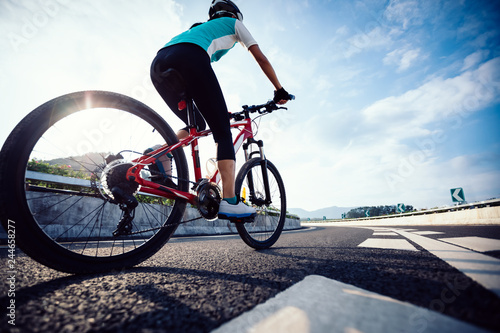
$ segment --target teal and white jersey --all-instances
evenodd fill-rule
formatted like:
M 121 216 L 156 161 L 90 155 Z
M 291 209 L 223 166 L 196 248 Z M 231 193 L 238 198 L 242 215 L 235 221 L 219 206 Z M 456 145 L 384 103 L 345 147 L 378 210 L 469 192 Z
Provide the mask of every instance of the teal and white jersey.
M 217 61 L 239 42 L 248 49 L 257 43 L 241 21 L 234 18 L 222 17 L 206 22 L 187 31 L 175 37 L 165 45 L 165 47 L 181 43 L 192 43 L 200 46 L 207 52 L 212 62 Z

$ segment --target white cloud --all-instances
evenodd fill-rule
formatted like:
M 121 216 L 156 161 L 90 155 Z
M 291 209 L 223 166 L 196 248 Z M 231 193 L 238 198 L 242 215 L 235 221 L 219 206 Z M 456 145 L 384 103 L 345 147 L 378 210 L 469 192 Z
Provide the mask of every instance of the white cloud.
M 422 19 L 421 4 L 417 1 L 392 0 L 387 7 L 385 13 L 385 17 L 389 20 L 401 24 L 404 30 L 408 29 L 409 25 L 416 25 L 422 23 Z
M 463 62 L 463 66 L 461 70 L 461 71 L 465 71 L 475 66 L 480 63 L 488 56 L 489 52 L 490 51 L 484 50 L 479 50 L 475 52 L 466 57 Z
M 349 32 L 349 28 L 345 25 L 344 25 L 340 27 L 336 30 L 336 35 L 343 36 L 347 35 Z
M 378 26 L 367 32 L 360 32 L 353 36 L 347 40 L 347 45 L 343 53 L 346 58 L 349 58 L 356 54 L 363 52 L 363 51 L 373 49 L 390 45 L 392 41 L 390 34 L 385 31 L 382 27 Z
M 435 78 L 404 94 L 383 99 L 360 111 L 348 110 L 332 112 L 327 115 L 312 115 L 309 121 L 294 125 L 279 137 L 286 142 L 294 142 L 294 152 L 288 161 L 279 161 L 285 166 L 284 173 L 290 181 L 286 184 L 291 193 L 318 193 L 318 184 L 322 184 L 320 192 L 308 206 L 311 210 L 333 204 L 350 206 L 352 202 L 369 205 L 388 204 L 402 202 L 419 207 L 432 207 L 450 203 L 449 189 L 458 186 L 465 186 L 474 197 L 480 199 L 495 189 L 493 183 L 498 182 L 500 175 L 493 166 L 498 159 L 484 154 L 444 159 L 440 152 L 450 138 L 447 131 L 463 124 L 471 113 L 492 104 L 500 93 L 498 75 L 500 75 L 500 57 L 485 63 L 476 70 L 466 72 L 452 78 Z M 299 182 L 294 176 L 294 170 L 304 170 L 309 175 L 307 181 Z
M 383 60 L 384 64 L 389 65 L 395 65 L 398 67 L 397 71 L 400 72 L 404 71 L 411 67 L 415 62 L 421 59 L 420 52 L 421 52 L 420 48 L 414 49 L 405 48 L 401 48 L 393 51 L 387 54 Z
M 459 146 L 455 155 L 463 157 L 451 162 L 436 150 L 415 148 L 415 143 L 430 144 L 439 141 L 439 128 L 461 126 L 471 119 L 466 117 L 500 99 L 500 61 L 496 59 L 481 65 L 494 52 L 496 32 L 485 28 L 482 20 L 476 20 L 475 31 L 461 33 L 456 21 L 462 22 L 464 12 L 458 3 L 429 0 L 364 1 L 361 7 L 351 1 L 323 3 L 325 10 L 319 13 L 316 7 L 306 7 L 303 1 L 289 2 L 294 9 L 288 12 L 274 2 L 268 2 L 269 9 L 264 15 L 261 11 L 264 0 L 242 2 L 246 24 L 274 66 L 281 82 L 298 99 L 287 105 L 289 109 L 263 118 L 260 137 L 266 144 L 266 152 L 285 180 L 289 206 L 310 209 L 336 205 L 390 204 L 400 202 L 422 206 L 439 199 L 435 192 L 444 193 L 448 202 L 448 186 L 460 186 L 460 179 L 469 177 L 465 170 L 481 160 L 467 156 Z M 0 1 L 0 32 L 23 34 L 23 24 L 50 3 L 64 3 L 57 14 L 22 46 L 22 52 L 14 52 L 7 38 L 0 46 L 1 76 L 0 86 L 4 94 L 4 120 L 0 132 L 3 136 L 28 112 L 41 103 L 60 94 L 79 89 L 107 89 L 134 95 L 134 91 L 146 91 L 146 96 L 140 99 L 164 116 L 173 127 L 181 126 L 180 121 L 170 112 L 148 81 L 148 67 L 158 48 L 170 38 L 194 22 L 207 19 L 207 0 L 193 1 L 153 0 L 142 3 L 124 0 L 74 2 L 62 1 L 14 1 Z M 264 102 L 271 95 L 273 89 L 248 52 L 238 46 L 214 66 L 231 110 L 239 110 L 240 105 Z M 499 175 L 475 168 L 470 178 L 483 185 L 498 183 Z M 400 175 L 400 170 L 405 177 L 394 192 L 387 181 L 386 174 Z M 457 38 L 457 44 L 447 43 L 446 57 L 437 59 L 426 56 L 438 52 L 449 38 Z M 331 19 L 319 21 L 328 11 L 332 13 Z M 25 98 L 19 99 L 19 91 L 29 91 Z M 389 3 L 383 15 L 377 11 L 384 8 L 382 3 Z M 446 175 L 451 167 L 458 175 Z M 483 121 L 479 112 L 474 120 Z M 436 179 L 447 179 L 437 186 Z M 449 148 L 444 142 L 438 147 Z M 442 8 L 442 14 L 432 9 Z
M 362 111 L 368 123 L 379 124 L 398 123 L 403 128 L 402 135 L 414 136 L 421 128 L 430 123 L 445 119 L 462 118 L 466 117 L 471 113 L 485 107 L 494 101 L 495 97 L 499 95 L 500 89 L 498 78 L 500 74 L 500 58 L 496 58 L 484 64 L 474 71 L 469 71 L 450 79 L 435 78 L 416 89 L 407 92 L 399 96 L 390 97 L 377 101 Z

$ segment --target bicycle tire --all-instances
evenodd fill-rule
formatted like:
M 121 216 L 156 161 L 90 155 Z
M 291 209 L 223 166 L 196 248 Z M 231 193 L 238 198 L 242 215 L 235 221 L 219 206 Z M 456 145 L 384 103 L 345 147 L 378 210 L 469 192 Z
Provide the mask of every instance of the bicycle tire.
M 283 181 L 276 167 L 268 160 L 266 164 L 269 181 L 270 191 L 272 203 L 267 205 L 258 200 L 265 198 L 265 193 L 263 177 L 263 172 L 260 158 L 254 158 L 249 160 L 241 167 L 236 178 L 235 185 L 236 194 L 240 196 L 246 203 L 253 206 L 257 211 L 257 215 L 253 222 L 241 223 L 236 223 L 237 231 L 244 242 L 251 247 L 259 250 L 268 248 L 275 244 L 280 236 L 284 226 L 286 217 L 286 195 Z M 251 173 L 255 191 L 255 197 L 245 198 L 250 194 L 249 177 Z
M 156 253 L 171 237 L 183 216 L 186 206 L 186 201 L 164 199 L 141 195 L 132 226 L 133 235 L 114 236 L 109 232 L 117 225 L 120 208 L 102 195 L 102 185 L 98 176 L 105 166 L 104 152 L 118 153 L 120 148 L 125 161 L 138 158 L 149 145 L 161 143 L 175 144 L 178 139 L 168 124 L 154 111 L 143 103 L 124 95 L 103 91 L 82 91 L 57 97 L 36 108 L 21 121 L 8 137 L 0 153 L 0 215 L 2 224 L 7 231 L 9 222 L 15 226 L 15 244 L 27 255 L 44 265 L 57 270 L 70 273 L 92 273 L 123 269 L 138 264 Z M 32 169 L 45 167 L 50 170 L 71 169 L 67 167 L 51 167 L 47 161 L 54 161 L 55 157 L 76 165 L 71 167 L 92 180 L 77 180 L 73 177 L 64 176 L 53 182 L 54 177 Z M 179 190 L 188 191 L 188 171 L 186 159 L 182 148 L 173 152 L 172 171 L 176 176 Z M 42 179 L 49 177 L 47 181 L 33 180 L 33 174 Z M 77 154 L 86 152 L 82 158 Z

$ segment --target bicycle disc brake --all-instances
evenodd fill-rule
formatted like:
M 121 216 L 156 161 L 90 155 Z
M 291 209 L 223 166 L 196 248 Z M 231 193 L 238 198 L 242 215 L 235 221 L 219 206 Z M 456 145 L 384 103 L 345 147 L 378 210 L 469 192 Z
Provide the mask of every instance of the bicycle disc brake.
M 218 186 L 214 183 L 212 183 L 205 179 L 203 179 L 197 187 L 198 196 L 197 197 L 197 207 L 201 215 L 206 219 L 210 221 L 216 219 L 218 214 L 219 208 L 220 203 L 222 199 L 220 190 Z

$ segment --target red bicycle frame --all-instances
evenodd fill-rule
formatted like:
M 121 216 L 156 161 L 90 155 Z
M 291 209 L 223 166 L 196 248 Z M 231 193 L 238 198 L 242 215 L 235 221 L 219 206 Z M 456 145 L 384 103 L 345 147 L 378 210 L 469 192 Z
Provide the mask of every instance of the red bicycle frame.
M 150 165 L 156 161 L 158 156 L 162 156 L 184 146 L 191 145 L 192 154 L 194 169 L 195 181 L 199 181 L 202 177 L 200 161 L 198 140 L 203 137 L 209 136 L 213 131 L 207 130 L 199 132 L 191 126 L 189 136 L 181 140 L 177 143 L 171 146 L 165 145 L 158 149 L 152 152 L 147 156 L 143 156 L 132 161 L 135 165 L 129 169 L 126 176 L 128 180 L 132 180 L 141 185 L 140 192 L 170 199 L 183 199 L 192 204 L 196 203 L 197 195 L 185 192 L 146 180 L 140 176 L 140 172 L 145 166 Z M 252 121 L 251 117 L 246 117 L 245 119 L 231 122 L 230 127 L 239 129 L 239 133 L 233 143 L 236 154 L 246 140 L 253 138 Z M 210 181 L 216 183 L 220 181 L 219 173 L 217 169 Z

